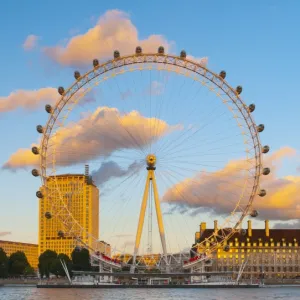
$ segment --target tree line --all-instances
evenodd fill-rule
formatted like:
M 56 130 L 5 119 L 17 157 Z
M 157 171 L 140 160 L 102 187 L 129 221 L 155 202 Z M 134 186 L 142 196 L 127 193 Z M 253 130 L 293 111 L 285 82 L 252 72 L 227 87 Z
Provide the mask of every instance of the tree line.
M 47 250 L 40 255 L 38 259 L 38 266 L 39 274 L 41 278 L 48 278 L 52 275 L 59 277 L 65 277 L 66 275 L 61 263 L 61 260 L 65 262 L 69 272 L 71 276 L 73 271 L 97 271 L 97 268 L 91 268 L 89 251 L 87 249 L 76 247 L 71 254 L 71 258 L 67 255 L 62 253 L 58 254 L 54 251 L 50 250 Z M 0 247 L 0 278 L 15 277 L 34 275 L 35 273 L 34 269 L 30 265 L 24 252 L 18 251 L 8 256 L 4 250 Z
M 69 273 L 72 277 L 72 271 L 90 271 L 96 269 L 91 267 L 89 251 L 84 248 L 80 248 L 76 247 L 72 252 L 71 259 L 65 254 L 61 253 L 62 254 L 57 254 L 56 252 L 51 250 L 47 250 L 39 256 L 39 262 L 38 266 L 41 279 L 43 277 L 49 278 L 51 274 L 60 277 L 65 277 L 66 275 L 61 263 L 61 260 L 65 262 Z
M 35 274 L 34 270 L 31 265 L 30 265 L 24 252 L 18 251 L 14 253 L 13 253 L 9 256 L 8 257 L 6 253 L 1 247 L 0 250 L 0 278 L 14 277 L 25 276 L 33 275 Z

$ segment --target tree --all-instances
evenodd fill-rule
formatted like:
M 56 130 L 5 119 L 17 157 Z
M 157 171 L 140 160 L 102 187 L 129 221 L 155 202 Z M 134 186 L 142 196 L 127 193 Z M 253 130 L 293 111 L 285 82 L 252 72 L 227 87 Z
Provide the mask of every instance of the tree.
M 8 277 L 8 258 L 6 253 L 1 247 L 0 250 L 0 278 L 4 278 Z
M 61 277 L 65 277 L 66 275 L 65 271 L 61 263 L 61 261 L 64 261 L 66 263 L 69 274 L 71 275 L 72 269 L 72 262 L 69 257 L 66 254 L 60 253 L 57 258 L 53 260 L 53 261 L 50 267 L 50 272 L 58 277 L 61 276 Z
M 24 269 L 24 275 L 27 276 L 34 275 L 35 273 L 35 272 L 34 268 L 29 265 Z
M 47 278 L 49 278 L 51 271 L 51 266 L 57 258 L 57 254 L 55 251 L 49 250 L 44 251 L 39 257 L 39 262 L 38 266 L 41 278 L 42 278 L 45 276 Z
M 19 276 L 24 275 L 25 269 L 30 265 L 24 252 L 18 251 L 16 252 L 11 254 L 8 261 L 8 269 L 10 276 Z
M 80 248 L 76 247 L 73 251 L 71 255 L 73 264 L 73 270 L 80 271 L 87 271 L 91 270 L 90 257 L 89 252 L 88 250 L 84 248 Z

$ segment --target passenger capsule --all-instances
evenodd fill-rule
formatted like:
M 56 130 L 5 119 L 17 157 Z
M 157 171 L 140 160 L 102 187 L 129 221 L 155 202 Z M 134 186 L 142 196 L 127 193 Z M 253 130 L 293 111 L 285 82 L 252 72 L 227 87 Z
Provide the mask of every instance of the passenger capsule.
M 242 86 L 237 86 L 236 90 L 237 94 L 241 94 L 242 90 Z
M 258 194 L 260 197 L 263 197 L 267 194 L 265 189 L 261 189 Z
M 38 133 L 43 133 L 44 131 L 43 126 L 41 125 L 37 125 L 36 129 Z
M 241 230 L 241 235 L 244 236 L 247 234 L 247 231 L 244 229 Z
M 185 50 L 183 50 L 180 52 L 180 56 L 182 59 L 186 59 L 186 57 L 187 55 Z
M 137 54 L 142 54 L 142 48 L 139 46 L 137 46 L 135 52 Z
M 258 211 L 257 210 L 253 210 L 250 214 L 250 216 L 254 218 L 258 216 Z
M 93 61 L 93 65 L 95 69 L 98 65 L 99 67 L 99 63 L 98 59 L 94 59 Z
M 80 252 L 81 251 L 81 247 L 77 246 L 76 246 L 74 250 L 76 252 Z
M 64 232 L 60 230 L 59 232 L 58 230 L 58 235 L 60 238 L 64 237 Z
M 267 153 L 269 152 L 270 148 L 268 145 L 265 145 L 262 149 L 262 153 L 266 154 Z
M 51 213 L 50 212 L 46 212 L 45 215 L 46 219 L 51 219 L 52 217 Z
M 80 77 L 81 76 L 79 71 L 75 71 L 74 73 L 74 77 L 77 81 Z
M 58 89 L 58 93 L 61 95 L 63 95 L 65 91 L 63 87 L 60 86 Z
M 52 113 L 52 106 L 48 104 L 46 106 L 45 104 L 45 109 L 47 113 Z
M 226 77 L 226 71 L 222 70 L 219 74 L 219 76 L 223 79 L 227 78 Z
M 116 59 L 120 57 L 120 52 L 116 50 L 115 52 L 114 50 L 114 59 Z
M 37 191 L 36 193 L 36 197 L 41 199 L 42 197 L 43 199 L 43 195 L 41 191 Z
M 164 47 L 162 46 L 161 45 L 158 49 L 158 53 L 160 54 L 164 54 Z
M 228 252 L 230 249 L 229 245 L 225 245 L 223 249 L 225 252 Z
M 263 132 L 265 127 L 263 126 L 265 125 L 261 124 L 257 126 L 257 131 L 259 132 Z
M 248 108 L 248 110 L 251 114 L 255 109 L 255 104 L 250 104 Z
M 40 154 L 39 153 L 39 151 L 38 147 L 34 146 L 33 148 L 32 146 L 32 153 L 36 155 Z
M 263 175 L 267 175 L 270 174 L 270 168 L 264 168 L 262 173 Z
M 38 170 L 37 169 L 33 169 L 32 172 L 31 172 L 34 177 L 38 177 L 40 175 Z

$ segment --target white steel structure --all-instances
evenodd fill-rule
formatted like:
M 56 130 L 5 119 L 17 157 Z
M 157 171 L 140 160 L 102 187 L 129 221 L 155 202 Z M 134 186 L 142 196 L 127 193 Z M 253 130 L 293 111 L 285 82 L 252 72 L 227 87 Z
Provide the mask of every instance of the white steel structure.
M 245 216 L 249 215 L 256 217 L 258 213 L 252 206 L 256 194 L 262 197 L 266 195 L 266 191 L 260 188 L 260 174 L 267 175 L 271 170 L 262 166 L 262 153 L 269 152 L 269 147 L 261 145 L 259 135 L 264 129 L 264 125 L 256 125 L 251 114 L 255 109 L 255 104 L 246 105 L 241 98 L 242 87 L 232 88 L 225 79 L 227 72 L 214 73 L 201 63 L 187 57 L 185 51 L 181 52 L 179 56 L 166 54 L 163 47 L 159 47 L 158 53 L 143 53 L 141 48 L 137 47 L 134 54 L 121 57 L 119 52 L 115 50 L 113 59 L 100 64 L 96 58 L 93 62 L 93 68 L 82 76 L 77 70 L 74 74 L 75 82 L 67 89 L 59 87 L 60 98 L 54 106 L 46 105 L 46 111 L 50 114 L 45 126 L 37 125 L 37 131 L 42 134 L 40 146 L 32 148 L 32 153 L 40 156 L 40 170 L 32 169 L 33 176 L 40 176 L 48 197 L 51 197 L 50 191 L 47 187 L 49 176 L 55 181 L 58 165 L 63 166 L 69 163 L 60 161 L 63 151 L 69 151 L 68 160 L 77 154 L 72 149 L 74 141 L 67 148 L 60 147 L 60 141 L 64 136 L 70 114 L 95 87 L 102 86 L 123 76 L 128 73 L 136 73 L 150 72 L 150 83 L 152 87 L 151 77 L 152 71 L 169 74 L 182 79 L 182 85 L 178 90 L 177 97 L 186 81 L 192 81 L 191 86 L 205 87 L 208 92 L 214 95 L 222 105 L 226 108 L 239 131 L 244 149 L 244 163 L 240 165 L 239 171 L 243 173 L 243 179 L 240 186 L 241 191 L 216 235 L 214 232 L 208 239 L 214 238 L 215 242 L 205 253 L 206 258 L 236 232 L 241 230 L 241 223 Z M 143 167 L 147 164 L 147 177 L 143 195 L 135 241 L 130 266 L 138 267 L 137 256 L 139 252 L 147 203 L 150 190 L 154 192 L 154 200 L 162 250 L 161 258 L 156 265 L 159 269 L 162 263 L 167 270 L 171 260 L 176 261 L 172 257 L 172 250 L 167 248 L 166 237 L 157 184 L 155 167 L 159 170 L 158 161 L 163 162 L 164 160 L 160 158 L 160 149 L 165 149 L 165 154 L 170 156 L 170 160 L 173 160 L 172 153 L 176 153 L 176 148 L 180 147 L 200 131 L 187 126 L 182 129 L 182 134 L 177 137 L 178 145 L 166 142 L 167 146 L 163 144 L 153 150 L 157 135 L 158 128 L 151 125 L 159 122 L 160 110 L 159 106 L 156 107 L 157 113 L 153 120 L 151 102 L 154 94 L 151 89 L 150 96 L 150 132 L 151 142 L 142 144 L 144 140 L 124 126 L 124 132 L 131 141 L 130 147 L 145 153 Z M 46 218 L 57 217 L 62 221 L 62 231 L 57 234 L 61 235 L 73 236 L 77 243 L 83 247 L 89 247 L 81 238 L 82 234 L 86 229 L 81 227 L 68 208 L 67 202 L 62 191 L 58 189 L 59 197 L 52 198 L 52 210 L 46 214 Z M 102 256 L 96 249 L 89 249 L 93 260 L 97 260 L 109 268 L 121 268 L 122 264 L 119 260 Z M 200 258 L 185 264 L 185 268 L 190 268 L 204 258 Z M 171 181 L 175 173 L 170 171 L 164 178 Z M 167 74 L 164 78 L 166 91 L 169 78 Z M 166 110 L 171 111 L 172 103 Z M 116 86 L 120 91 L 120 86 L 116 82 Z M 217 142 L 221 142 L 222 138 L 217 138 Z M 215 151 L 210 149 L 207 155 Z M 145 152 L 145 145 L 150 147 Z M 178 264 L 184 264 L 181 259 Z M 188 154 L 184 158 L 193 156 Z M 177 185 L 172 186 L 178 190 Z M 128 263 L 123 261 L 123 266 Z M 217 116 L 213 121 L 218 120 Z M 156 135 L 152 132 L 156 130 Z M 224 150 L 228 146 L 224 145 Z M 118 248 L 118 253 L 122 253 Z

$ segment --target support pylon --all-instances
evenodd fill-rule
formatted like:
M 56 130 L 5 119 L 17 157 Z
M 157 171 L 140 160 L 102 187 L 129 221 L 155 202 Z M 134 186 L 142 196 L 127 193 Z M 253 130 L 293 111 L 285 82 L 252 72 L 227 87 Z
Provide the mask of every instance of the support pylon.
M 152 187 L 154 196 L 155 206 L 158 225 L 163 252 L 164 257 L 167 257 L 167 252 L 164 227 L 162 215 L 157 187 L 155 175 L 155 169 L 156 158 L 154 154 L 149 154 L 146 159 L 147 165 L 147 169 L 148 173 L 145 186 L 142 203 L 141 206 L 139 219 L 135 243 L 133 259 L 132 263 L 131 272 L 134 273 L 136 261 L 136 257 L 139 249 L 144 222 L 150 186 Z

